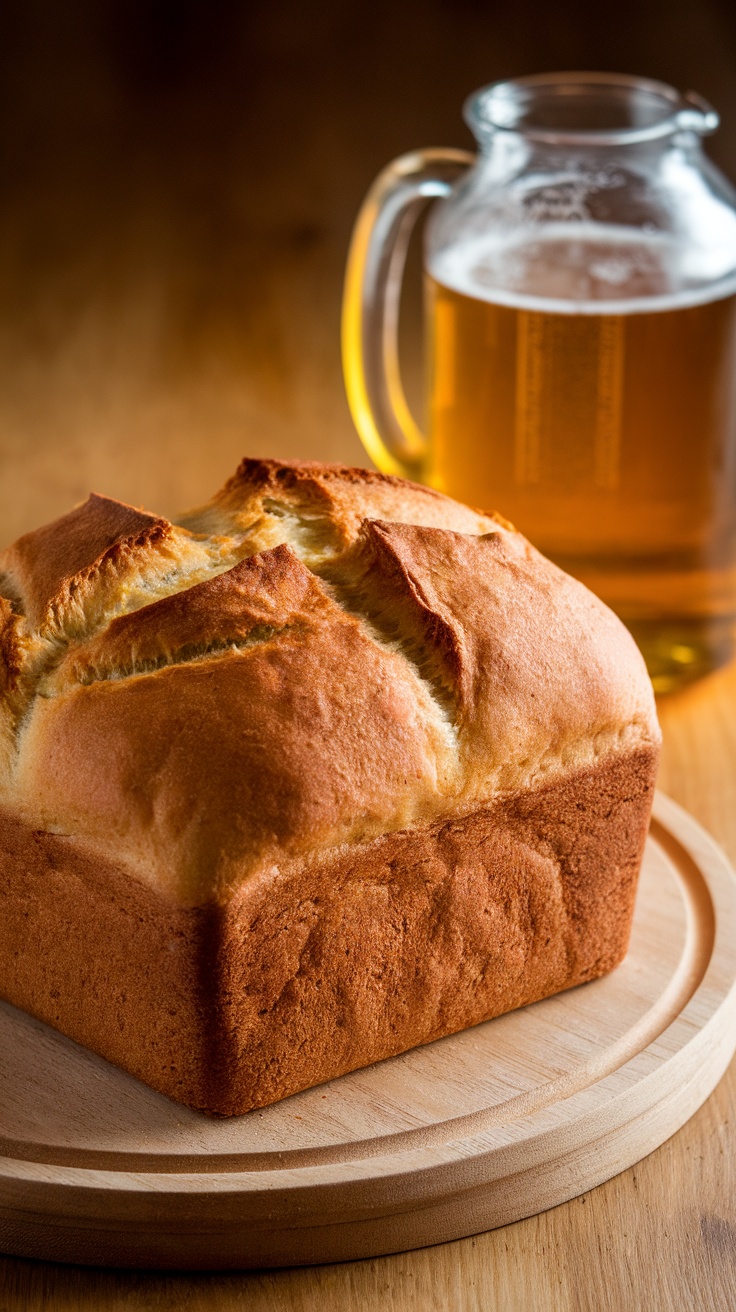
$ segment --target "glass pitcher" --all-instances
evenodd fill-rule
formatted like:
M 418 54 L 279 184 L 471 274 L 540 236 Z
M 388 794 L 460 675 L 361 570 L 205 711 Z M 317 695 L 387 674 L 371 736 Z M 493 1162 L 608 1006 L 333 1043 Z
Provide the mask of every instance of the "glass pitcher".
M 718 127 L 718 115 L 700 98 L 652 81 L 617 75 L 574 73 L 528 77 L 489 86 L 469 97 L 464 114 L 478 141 L 477 157 L 458 150 L 420 150 L 391 163 L 374 184 L 357 219 L 348 262 L 343 311 L 343 361 L 349 403 L 361 438 L 378 468 L 428 483 L 475 506 L 500 510 L 549 556 L 596 591 L 629 625 L 643 649 L 657 690 L 664 691 L 721 664 L 730 654 L 736 607 L 736 193 L 702 151 L 701 138 Z M 407 406 L 398 370 L 397 325 L 401 277 L 410 229 L 424 200 L 442 197 L 430 216 L 425 240 L 427 435 L 422 434 Z

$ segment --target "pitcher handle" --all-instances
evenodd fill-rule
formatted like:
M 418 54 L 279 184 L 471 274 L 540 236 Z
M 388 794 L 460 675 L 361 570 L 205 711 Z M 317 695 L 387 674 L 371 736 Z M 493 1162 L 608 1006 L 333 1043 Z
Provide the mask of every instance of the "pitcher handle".
M 426 477 L 428 444 L 409 409 L 401 381 L 398 356 L 398 322 L 401 282 L 410 234 L 422 205 L 430 198 L 447 196 L 454 181 L 475 162 L 475 156 L 463 150 L 436 148 L 404 154 L 386 167 L 371 186 L 355 222 L 347 263 L 342 310 L 342 357 L 347 398 L 356 428 L 371 459 L 382 472 L 424 481 Z

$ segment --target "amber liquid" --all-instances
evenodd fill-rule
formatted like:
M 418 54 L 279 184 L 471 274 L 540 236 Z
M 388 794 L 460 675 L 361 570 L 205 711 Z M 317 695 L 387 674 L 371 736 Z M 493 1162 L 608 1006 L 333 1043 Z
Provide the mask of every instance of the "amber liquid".
M 451 495 L 481 508 L 495 508 L 513 521 L 540 549 L 598 593 L 628 623 L 643 649 L 657 689 L 664 691 L 723 662 L 730 654 L 736 602 L 736 295 L 690 304 L 684 295 L 656 299 L 657 310 L 644 309 L 653 271 L 640 269 L 634 296 L 599 313 L 571 308 L 545 310 L 545 302 L 507 295 L 507 304 L 466 293 L 429 276 L 427 282 L 430 357 L 429 426 L 432 482 Z

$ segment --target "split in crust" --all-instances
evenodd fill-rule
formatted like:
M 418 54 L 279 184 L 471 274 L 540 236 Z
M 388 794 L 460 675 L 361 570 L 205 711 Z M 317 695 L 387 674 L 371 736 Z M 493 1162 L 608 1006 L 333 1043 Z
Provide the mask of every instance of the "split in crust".
M 650 684 L 633 640 L 600 601 L 538 554 L 510 525 L 401 480 L 343 467 L 247 460 L 213 501 L 174 524 L 99 496 L 0 554 L 0 994 L 182 1103 L 218 1114 L 240 1113 L 601 975 L 626 953 L 660 742 Z

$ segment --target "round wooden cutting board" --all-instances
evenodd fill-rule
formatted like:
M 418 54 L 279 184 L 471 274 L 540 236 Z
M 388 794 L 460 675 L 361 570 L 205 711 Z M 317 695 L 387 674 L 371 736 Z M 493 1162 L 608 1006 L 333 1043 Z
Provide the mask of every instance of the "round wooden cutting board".
M 702 829 L 672 801 L 659 796 L 646 853 L 630 951 L 624 963 L 610 976 L 239 1118 L 215 1120 L 178 1106 L 50 1029 L 5 1004 L 0 1004 L 0 1249 L 16 1254 L 79 1263 L 204 1269 L 270 1266 L 345 1260 L 437 1243 L 507 1223 L 567 1200 L 621 1171 L 657 1147 L 689 1118 L 714 1088 L 736 1048 L 736 881 L 724 856 Z

